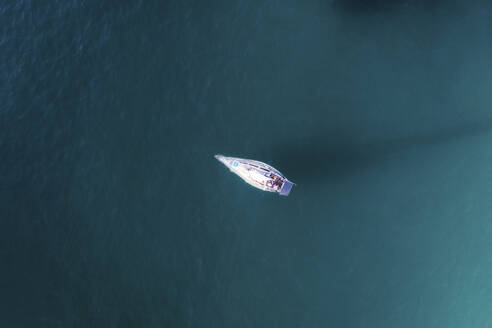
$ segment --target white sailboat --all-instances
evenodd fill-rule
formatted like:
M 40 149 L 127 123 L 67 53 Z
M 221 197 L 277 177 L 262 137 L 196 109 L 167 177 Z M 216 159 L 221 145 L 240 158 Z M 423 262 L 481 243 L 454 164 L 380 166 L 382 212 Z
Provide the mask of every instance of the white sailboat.
M 290 181 L 282 174 L 277 170 L 269 165 L 259 161 L 254 160 L 223 156 L 224 155 L 215 155 L 215 158 L 221 162 L 233 172 L 243 179 L 247 183 L 259 189 L 266 191 L 279 193 L 280 195 L 287 196 L 289 193 L 294 183 Z

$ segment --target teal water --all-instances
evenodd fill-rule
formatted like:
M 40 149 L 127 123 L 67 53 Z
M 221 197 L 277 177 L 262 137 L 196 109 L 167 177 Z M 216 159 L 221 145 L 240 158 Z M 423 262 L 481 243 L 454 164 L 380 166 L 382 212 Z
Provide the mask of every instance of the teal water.
M 492 7 L 484 2 L 446 1 L 238 1 L 27 1 L 0 1 L 0 154 L 0 325 L 4 327 L 492 327 L 491 185 L 492 137 Z M 216 153 L 259 160 L 271 164 L 297 184 L 287 198 L 265 193 L 246 185 L 213 158 Z

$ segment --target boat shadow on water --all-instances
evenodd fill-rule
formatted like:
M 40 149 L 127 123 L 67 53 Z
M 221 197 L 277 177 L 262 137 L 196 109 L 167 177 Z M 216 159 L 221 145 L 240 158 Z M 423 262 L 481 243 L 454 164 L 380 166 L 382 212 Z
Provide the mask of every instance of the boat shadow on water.
M 492 131 L 492 119 L 473 123 L 467 123 L 439 129 L 430 133 L 417 135 L 394 137 L 371 141 L 364 143 L 352 141 L 344 136 L 319 136 L 293 140 L 277 145 L 269 152 L 274 164 L 298 184 L 308 185 L 325 179 L 334 182 L 342 180 L 351 176 L 363 169 L 378 164 L 396 153 L 411 150 L 415 150 L 427 147 L 443 145 L 463 138 L 482 135 Z

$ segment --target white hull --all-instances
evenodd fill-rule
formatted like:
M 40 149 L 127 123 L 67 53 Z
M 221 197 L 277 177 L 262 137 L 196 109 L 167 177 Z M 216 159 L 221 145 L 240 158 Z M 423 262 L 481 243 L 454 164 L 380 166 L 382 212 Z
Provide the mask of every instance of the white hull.
M 289 194 L 291 189 L 294 184 L 290 181 L 277 170 L 274 168 L 262 162 L 252 160 L 233 157 L 229 157 L 221 155 L 215 155 L 215 158 L 221 162 L 233 172 L 243 179 L 247 183 L 259 189 L 266 191 L 280 193 L 278 194 L 286 196 Z

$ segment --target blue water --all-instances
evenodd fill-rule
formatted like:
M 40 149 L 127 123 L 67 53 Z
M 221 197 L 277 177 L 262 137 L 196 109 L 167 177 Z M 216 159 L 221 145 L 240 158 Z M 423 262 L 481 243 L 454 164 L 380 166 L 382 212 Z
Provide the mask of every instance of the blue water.
M 492 161 L 492 7 L 485 2 L 316 0 L 208 1 L 0 1 L 0 327 L 492 327 L 492 207 L 491 203 Z M 271 164 L 297 184 L 288 197 L 262 192 L 247 185 L 213 158 L 216 153 L 259 160 Z

